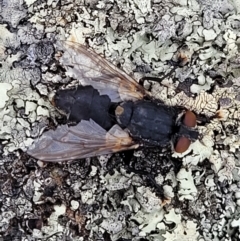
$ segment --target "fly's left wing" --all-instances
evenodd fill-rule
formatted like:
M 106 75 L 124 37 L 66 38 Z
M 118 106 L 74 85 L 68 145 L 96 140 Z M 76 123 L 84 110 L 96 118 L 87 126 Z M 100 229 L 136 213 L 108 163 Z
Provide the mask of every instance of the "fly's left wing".
M 66 125 L 59 126 L 55 131 L 51 130 L 44 133 L 40 138 L 40 139 L 33 144 L 28 151 L 28 154 L 38 159 L 43 161 L 54 162 L 67 161 L 101 155 L 108 154 L 130 149 L 136 149 L 139 145 L 135 143 L 129 135 L 117 125 L 114 125 L 108 132 L 101 127 L 92 120 L 88 121 L 82 120 L 78 125 L 70 127 Z
M 145 96 L 150 96 L 151 94 L 147 91 L 132 78 L 123 71 L 118 68 L 94 52 L 88 49 L 84 46 L 75 42 L 67 41 L 58 41 L 56 46 L 63 51 L 63 55 L 61 56 L 59 60 L 65 67 L 68 75 L 80 81 L 81 85 L 90 85 L 97 89 L 101 95 L 108 95 L 112 102 L 118 102 L 130 100 L 135 101 L 141 99 Z

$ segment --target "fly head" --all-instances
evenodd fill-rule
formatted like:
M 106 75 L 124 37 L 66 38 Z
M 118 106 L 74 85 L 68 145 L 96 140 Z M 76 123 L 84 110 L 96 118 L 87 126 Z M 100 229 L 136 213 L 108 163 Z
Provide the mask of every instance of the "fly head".
M 180 120 L 177 121 L 177 129 L 173 137 L 173 142 L 174 150 L 178 153 L 182 153 L 186 151 L 189 147 L 192 142 L 197 140 L 199 136 L 199 133 L 196 127 L 197 119 L 195 114 L 191 111 L 187 110 L 180 119 Z

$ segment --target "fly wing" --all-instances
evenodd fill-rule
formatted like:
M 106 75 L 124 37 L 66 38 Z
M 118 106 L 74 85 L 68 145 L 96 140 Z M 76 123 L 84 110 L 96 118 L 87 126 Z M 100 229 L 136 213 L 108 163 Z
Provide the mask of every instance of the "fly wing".
M 88 121 L 82 120 L 78 125 L 69 127 L 66 125 L 59 126 L 55 131 L 52 130 L 45 132 L 41 138 L 38 141 L 32 145 L 28 151 L 28 154 L 40 160 L 45 161 L 54 162 L 67 161 L 84 158 L 113 153 L 125 150 L 137 148 L 138 146 L 132 139 L 128 134 L 128 133 L 121 129 L 118 125 L 114 125 L 108 132 L 101 127 L 92 120 Z
M 123 71 L 118 68 L 97 54 L 90 50 L 86 49 L 86 47 L 82 45 L 75 42 L 67 41 L 58 41 L 56 45 L 63 51 L 63 55 L 61 56 L 60 61 L 66 68 L 68 75 L 80 81 L 81 85 L 91 85 L 98 90 L 101 95 L 108 95 L 112 102 L 117 102 L 129 100 L 135 101 L 141 99 L 145 96 L 150 94 L 140 85 L 132 78 Z

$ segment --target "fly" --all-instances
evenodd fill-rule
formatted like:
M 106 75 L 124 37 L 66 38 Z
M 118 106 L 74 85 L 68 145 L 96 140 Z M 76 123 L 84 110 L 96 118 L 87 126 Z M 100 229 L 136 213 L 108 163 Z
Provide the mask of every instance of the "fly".
M 65 66 L 67 74 L 73 78 L 79 80 L 80 85 L 75 88 L 59 90 L 53 98 L 53 102 L 55 106 L 66 114 L 69 121 L 77 124 L 74 126 L 62 125 L 57 127 L 56 130 L 50 130 L 46 132 L 29 148 L 28 153 L 32 156 L 40 160 L 54 162 L 65 161 L 90 157 L 133 149 L 137 149 L 141 146 L 152 147 L 164 147 L 171 146 L 175 152 L 182 153 L 186 151 L 192 142 L 198 139 L 199 133 L 197 129 L 197 119 L 195 114 L 191 111 L 181 106 L 169 106 L 160 101 L 153 98 L 150 93 L 146 90 L 132 78 L 124 72 L 97 54 L 80 44 L 72 42 L 59 42 L 58 44 L 63 51 L 63 53 L 59 60 L 62 65 Z

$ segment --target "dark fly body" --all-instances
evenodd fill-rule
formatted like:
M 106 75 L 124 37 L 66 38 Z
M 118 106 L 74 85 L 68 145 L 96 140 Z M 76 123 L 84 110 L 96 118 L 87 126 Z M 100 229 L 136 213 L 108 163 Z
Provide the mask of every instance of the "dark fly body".
M 168 106 L 163 103 L 152 98 L 150 93 L 146 90 L 133 79 L 125 73 L 95 53 L 86 49 L 83 45 L 71 42 L 59 42 L 58 44 L 63 53 L 59 60 L 66 69 L 67 74 L 75 79 L 79 80 L 80 85 L 75 88 L 59 90 L 54 97 L 53 102 L 55 106 L 66 114 L 69 122 L 77 124 L 70 126 L 66 125 L 58 126 L 56 130 L 51 130 L 44 133 L 42 137 L 31 146 L 28 152 L 31 156 L 44 161 L 48 161 L 57 162 L 89 157 L 132 149 L 136 149 L 140 146 L 153 147 L 164 147 L 171 146 L 176 152 L 180 153 L 185 152 L 193 141 L 197 140 L 199 134 L 196 125 L 196 117 L 194 113 L 180 106 Z

